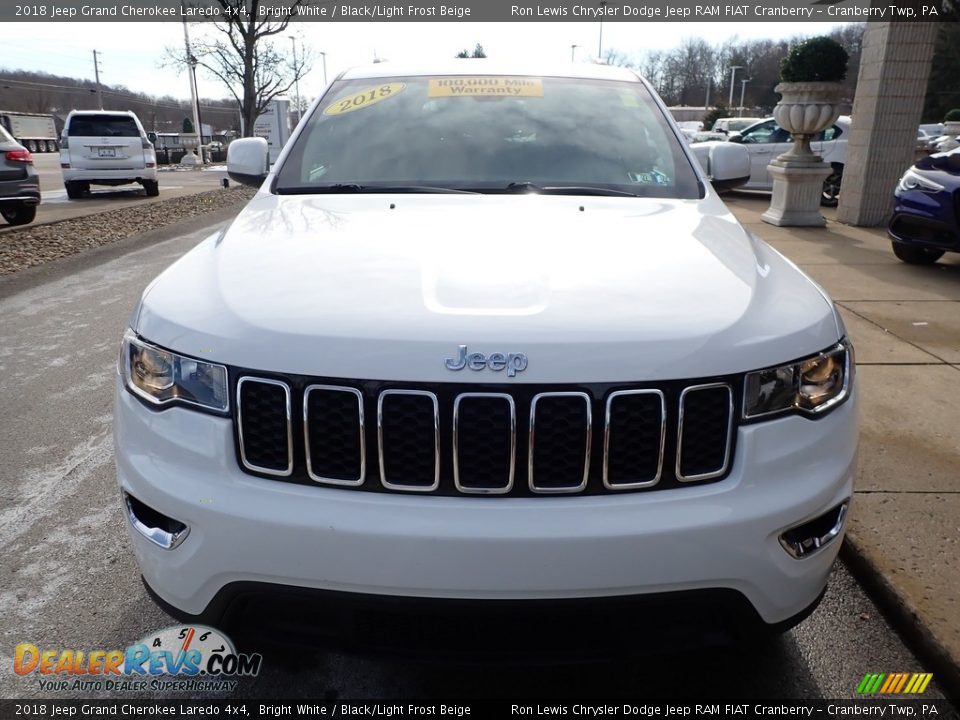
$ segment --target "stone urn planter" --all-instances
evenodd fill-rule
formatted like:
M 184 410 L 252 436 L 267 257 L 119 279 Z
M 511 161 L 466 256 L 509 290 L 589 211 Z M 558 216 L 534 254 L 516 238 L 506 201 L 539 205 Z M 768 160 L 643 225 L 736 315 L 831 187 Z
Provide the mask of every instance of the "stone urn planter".
M 843 90 L 841 82 L 846 76 L 848 57 L 846 50 L 831 37 L 821 36 L 796 43 L 780 64 L 780 83 L 774 89 L 782 97 L 774 109 L 774 116 L 779 126 L 790 133 L 793 139 L 792 148 L 774 159 L 767 167 L 774 182 L 770 207 L 762 216 L 763 221 L 780 226 L 824 226 L 826 222 L 819 210 L 824 181 L 832 174 L 832 168 L 813 152 L 810 143 L 812 138 L 835 122 L 841 112 L 839 105 Z
M 781 95 L 781 99 L 774 109 L 773 114 L 779 126 L 792 134 L 794 144 L 788 152 L 780 155 L 777 159 L 785 163 L 798 162 L 808 163 L 812 161 L 821 162 L 823 159 L 813 153 L 810 146 L 811 138 L 834 123 L 840 115 L 839 102 L 842 92 L 841 83 L 829 82 L 782 82 L 775 87 L 774 91 Z
M 782 96 L 774 111 L 774 116 L 779 126 L 791 133 L 793 143 L 790 150 L 776 157 L 767 167 L 773 179 L 773 194 L 770 207 L 762 216 L 763 221 L 780 226 L 824 226 L 826 222 L 819 210 L 824 182 L 830 175 L 833 169 L 812 151 L 810 143 L 812 138 L 835 122 L 840 113 L 839 102 L 843 91 L 840 82 L 781 82 L 774 90 Z

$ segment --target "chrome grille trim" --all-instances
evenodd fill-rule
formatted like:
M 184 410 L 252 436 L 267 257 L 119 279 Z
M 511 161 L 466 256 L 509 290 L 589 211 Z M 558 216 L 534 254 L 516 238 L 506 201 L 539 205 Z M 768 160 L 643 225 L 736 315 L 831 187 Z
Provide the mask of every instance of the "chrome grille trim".
M 659 483 L 662 476 L 665 450 L 666 428 L 666 403 L 664 394 L 661 390 L 653 389 L 615 391 L 610 394 L 607 400 L 605 409 L 603 458 L 602 477 L 605 488 L 612 490 L 622 490 L 652 487 Z M 609 480 L 610 427 L 611 420 L 612 404 L 616 398 L 635 395 L 654 395 L 659 397 L 661 414 L 659 449 L 656 475 L 653 479 L 645 481 L 619 482 L 615 483 Z
M 681 393 L 679 401 L 679 415 L 677 431 L 677 444 L 675 462 L 675 475 L 677 480 L 681 482 L 690 482 L 715 478 L 724 475 L 727 471 L 730 459 L 731 448 L 734 423 L 734 408 L 733 389 L 729 383 L 708 383 L 699 385 L 687 386 Z M 684 414 L 684 404 L 686 396 L 692 392 L 714 388 L 722 388 L 726 390 L 728 395 L 728 411 L 727 432 L 723 464 L 718 470 L 707 473 L 703 473 L 687 476 L 681 473 Z
M 307 474 L 315 482 L 334 485 L 355 487 L 363 484 L 366 476 L 366 444 L 363 394 L 355 388 L 344 386 L 313 384 L 305 388 L 303 396 L 303 422 L 304 444 Z M 310 393 L 315 390 L 350 393 L 356 397 L 358 403 L 360 468 L 359 478 L 355 480 L 348 480 L 337 478 L 330 478 L 318 475 L 313 472 L 310 446 L 308 401 Z
M 540 494 L 569 494 L 582 492 L 586 487 L 589 476 L 592 438 L 592 399 L 584 392 L 545 392 L 536 394 L 531 400 L 528 441 L 528 486 L 532 492 Z M 541 399 L 556 397 L 574 397 L 582 399 L 585 405 L 586 424 L 584 436 L 585 441 L 584 468 L 581 482 L 577 486 L 561 487 L 544 487 L 536 485 L 534 474 L 535 429 L 536 406 Z
M 293 448 L 292 425 L 291 392 L 289 385 L 280 381 L 264 378 L 249 376 L 244 376 L 239 379 L 236 386 L 237 406 L 237 427 L 241 459 L 244 466 L 248 469 L 273 476 L 284 477 L 290 476 L 293 471 Z M 285 405 L 287 436 L 287 456 L 288 462 L 285 470 L 278 470 L 260 466 L 250 463 L 246 456 L 243 436 L 242 397 L 241 389 L 246 382 L 280 386 L 285 394 Z
M 454 482 L 456 489 L 460 492 L 468 494 L 485 494 L 492 495 L 510 493 L 514 484 L 516 459 L 516 410 L 515 403 L 511 395 L 503 393 L 475 393 L 470 392 L 458 394 L 454 402 L 453 415 L 453 458 Z M 471 398 L 499 398 L 504 400 L 508 403 L 510 410 L 510 462 L 508 478 L 505 486 L 500 488 L 486 488 L 466 486 L 461 483 L 459 467 L 459 408 L 462 400 Z
M 382 391 L 378 397 L 377 408 L 378 457 L 381 482 L 386 489 L 410 492 L 433 492 L 439 487 L 440 473 L 440 440 L 439 417 L 439 405 L 437 397 L 434 393 L 428 391 L 391 389 Z M 428 486 L 409 485 L 392 483 L 387 480 L 385 466 L 383 427 L 383 407 L 384 399 L 391 395 L 408 395 L 428 397 L 432 401 L 434 413 L 434 479 L 432 484 Z

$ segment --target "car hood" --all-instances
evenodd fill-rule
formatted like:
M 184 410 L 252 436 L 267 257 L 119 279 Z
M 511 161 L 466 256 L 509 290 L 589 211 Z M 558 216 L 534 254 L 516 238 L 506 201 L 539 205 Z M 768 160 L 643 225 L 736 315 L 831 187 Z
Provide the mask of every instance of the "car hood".
M 678 200 L 522 195 L 362 195 L 276 196 L 260 192 L 226 230 L 199 245 L 163 273 L 145 293 L 133 325 L 143 338 L 179 352 L 250 369 L 333 377 L 414 381 L 504 382 L 506 372 L 445 370 L 444 359 L 456 357 L 461 344 L 470 352 L 526 353 L 529 367 L 509 382 L 603 382 L 695 378 L 765 367 L 819 351 L 837 341 L 841 332 L 833 307 L 816 285 L 776 252 L 744 231 L 718 198 Z

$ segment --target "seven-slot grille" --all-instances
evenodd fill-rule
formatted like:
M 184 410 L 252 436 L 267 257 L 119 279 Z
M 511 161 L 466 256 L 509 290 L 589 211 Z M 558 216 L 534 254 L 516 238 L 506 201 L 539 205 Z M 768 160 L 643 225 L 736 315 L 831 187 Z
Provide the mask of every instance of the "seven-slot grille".
M 722 479 L 730 469 L 735 435 L 735 391 L 733 382 L 665 383 L 660 387 L 628 388 L 610 385 L 590 385 L 569 389 L 525 385 L 503 386 L 467 385 L 448 383 L 398 388 L 374 381 L 357 381 L 355 386 L 332 380 L 321 383 L 299 376 L 277 379 L 241 374 L 236 384 L 236 426 L 240 465 L 248 472 L 296 482 L 370 490 L 462 495 L 588 494 L 674 487 L 687 483 Z

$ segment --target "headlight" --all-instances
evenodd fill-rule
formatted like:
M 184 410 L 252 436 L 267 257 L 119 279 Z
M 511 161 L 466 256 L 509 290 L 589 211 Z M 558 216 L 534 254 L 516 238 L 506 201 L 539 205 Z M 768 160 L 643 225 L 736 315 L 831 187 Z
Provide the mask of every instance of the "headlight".
M 226 412 L 230 406 L 227 384 L 227 369 L 223 366 L 183 356 L 147 343 L 128 330 L 124 335 L 120 358 L 120 371 L 126 386 L 130 391 L 153 405 L 162 406 L 179 403 L 193 405 L 219 412 Z
M 911 169 L 906 171 L 899 181 L 897 187 L 897 191 L 904 192 L 918 190 L 926 192 L 939 192 L 944 190 L 943 186 L 932 180 Z
M 854 367 L 853 346 L 846 339 L 835 347 L 816 356 L 793 363 L 748 373 L 745 378 L 743 419 L 750 419 L 790 411 L 797 411 L 811 415 L 818 415 L 842 402 L 848 396 Z

